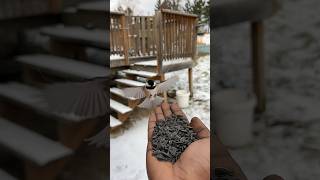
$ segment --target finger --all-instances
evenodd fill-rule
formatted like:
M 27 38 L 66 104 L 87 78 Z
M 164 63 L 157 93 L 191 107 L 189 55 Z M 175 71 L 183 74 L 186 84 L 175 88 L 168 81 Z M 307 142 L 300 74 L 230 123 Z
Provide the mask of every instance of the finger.
M 175 115 L 179 115 L 185 117 L 186 119 L 186 116 L 179 106 L 178 105 L 177 103 L 173 103 L 172 105 L 171 103 L 171 110 Z
M 162 110 L 165 117 L 166 118 L 170 117 L 172 114 L 172 110 L 171 112 L 170 105 L 166 102 L 165 102 L 161 104 Z
M 148 142 L 151 142 L 153 131 L 156 124 L 156 115 L 154 111 L 152 111 L 149 116 L 148 127 Z
M 155 108 L 156 119 L 157 121 L 164 120 L 165 120 L 163 112 L 161 107 L 159 106 Z
M 210 137 L 210 133 L 209 129 L 205 126 L 199 118 L 195 117 L 191 119 L 191 121 L 190 125 L 197 134 L 198 138 L 206 138 Z

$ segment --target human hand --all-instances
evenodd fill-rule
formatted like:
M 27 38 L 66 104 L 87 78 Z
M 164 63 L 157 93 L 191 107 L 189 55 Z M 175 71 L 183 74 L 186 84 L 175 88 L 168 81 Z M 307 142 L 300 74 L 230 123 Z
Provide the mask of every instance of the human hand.
M 157 121 L 163 120 L 167 117 L 171 116 L 172 114 L 179 115 L 186 117 L 184 113 L 176 103 L 170 105 L 167 103 L 163 103 L 153 111 L 151 113 L 149 117 L 148 128 L 148 140 L 146 158 L 147 172 L 150 180 L 174 180 L 178 179 L 181 180 L 203 180 L 210 179 L 210 132 L 208 128 L 201 122 L 201 120 L 195 117 L 191 119 L 190 125 L 194 130 L 197 134 L 199 140 L 191 143 L 181 155 L 179 159 L 173 164 L 170 162 L 160 161 L 152 155 L 152 137 L 153 131 Z

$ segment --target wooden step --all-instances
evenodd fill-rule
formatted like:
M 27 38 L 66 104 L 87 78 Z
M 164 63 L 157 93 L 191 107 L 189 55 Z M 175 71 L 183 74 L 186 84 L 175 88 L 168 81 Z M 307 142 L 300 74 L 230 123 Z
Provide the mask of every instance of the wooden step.
M 126 70 L 121 71 L 129 75 L 133 75 L 147 78 L 151 78 L 157 76 L 157 73 L 145 71 L 141 71 L 137 70 L 128 69 Z
M 19 126 L 3 118 L 0 118 L 0 144 L 5 148 L 13 152 L 20 157 L 24 159 L 32 162 L 40 166 L 44 166 L 51 162 L 55 161 L 70 155 L 74 152 L 70 149 L 57 142 L 51 140 L 29 130 Z
M 23 55 L 16 58 L 17 61 L 27 66 L 47 74 L 53 75 L 57 77 L 69 79 L 79 79 L 81 80 L 86 79 L 90 79 L 98 77 L 107 77 L 111 74 L 107 67 L 103 67 L 101 66 L 66 58 L 42 54 L 36 54 L 34 55 Z
M 0 169 L 0 179 L 3 180 L 16 180 L 18 179 L 10 175 L 6 172 L 5 171 Z
M 156 67 L 157 65 L 157 60 L 154 60 L 150 61 L 146 61 L 134 63 L 134 65 L 147 66 Z
M 53 119 L 58 121 L 73 122 L 81 122 L 87 119 L 86 118 L 67 114 L 56 113 L 49 110 L 47 104 L 43 99 L 43 95 L 41 90 L 33 87 L 16 82 L 9 82 L 11 83 L 4 84 L 0 84 L 0 99 L 3 101 L 8 102 L 17 106 L 20 107 L 27 108 L 25 109 L 30 110 L 44 118 L 46 118 Z
M 137 81 L 126 79 L 115 79 L 116 82 L 122 85 L 133 87 L 140 87 L 145 86 L 145 83 L 144 83 Z
M 114 94 L 123 98 L 125 98 L 131 100 L 138 100 L 135 98 L 129 97 L 129 98 L 124 95 L 121 89 L 115 87 L 111 87 L 113 88 L 110 88 L 110 93 Z
M 109 9 L 107 7 L 107 1 L 94 1 L 96 2 L 82 3 L 77 6 L 77 9 L 80 11 L 87 11 L 101 13 L 109 13 Z
M 118 67 L 127 66 L 123 57 L 119 56 L 110 56 L 110 68 L 114 68 Z M 138 62 L 147 61 L 152 61 L 156 59 L 156 57 L 154 56 L 140 56 L 136 57 L 134 56 L 130 56 L 129 59 L 129 64 L 133 64 Z
M 110 115 L 110 125 L 111 129 L 114 129 L 122 125 L 123 123 L 121 121 Z
M 119 113 L 124 114 L 131 112 L 133 109 L 116 101 L 112 99 L 110 99 L 110 108 Z
M 171 72 L 184 69 L 191 68 L 193 65 L 193 60 L 190 58 L 183 58 L 179 59 L 163 61 L 162 67 L 162 71 L 165 72 Z M 145 61 L 134 63 L 134 65 L 130 68 L 136 70 L 140 70 L 152 72 L 157 72 L 157 60 L 152 60 L 150 61 Z
M 106 30 L 98 29 L 87 29 L 82 27 L 72 26 L 68 27 L 60 26 L 54 26 L 52 27 L 46 27 L 41 29 L 41 33 L 44 35 L 48 36 L 54 40 L 59 40 L 57 41 L 63 42 L 81 45 L 82 46 L 90 46 L 102 49 L 108 50 L 109 48 L 107 45 L 107 32 Z
M 62 20 L 64 25 L 71 26 L 81 26 L 89 29 L 98 28 L 104 30 L 106 29 L 106 25 L 105 18 L 107 16 L 107 12 L 101 11 L 89 6 L 88 8 L 86 5 L 88 3 L 82 4 L 81 4 L 76 7 L 65 8 L 62 14 Z
M 130 69 L 140 71 L 145 71 L 153 73 L 156 73 L 157 71 L 157 61 L 155 60 L 151 60 L 153 61 L 145 61 L 134 63 L 133 66 L 130 67 Z

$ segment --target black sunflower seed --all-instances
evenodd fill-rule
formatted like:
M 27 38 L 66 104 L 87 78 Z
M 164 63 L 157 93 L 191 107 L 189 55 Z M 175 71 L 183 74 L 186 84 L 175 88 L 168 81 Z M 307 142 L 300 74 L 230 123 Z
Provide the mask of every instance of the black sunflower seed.
M 190 144 L 198 139 L 195 132 L 193 130 L 189 125 L 188 121 L 185 117 L 181 116 L 172 115 L 172 116 L 163 121 L 158 121 L 154 129 L 152 140 L 152 145 L 153 155 L 159 160 L 168 161 L 174 163 L 178 160 L 180 156 Z

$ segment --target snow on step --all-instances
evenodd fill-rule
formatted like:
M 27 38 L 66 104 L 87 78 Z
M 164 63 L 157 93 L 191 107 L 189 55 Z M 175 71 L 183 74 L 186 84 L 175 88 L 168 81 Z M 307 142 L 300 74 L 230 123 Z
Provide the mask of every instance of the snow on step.
M 112 109 L 122 114 L 124 114 L 132 111 L 132 108 L 131 108 L 116 101 L 112 99 L 110 99 L 110 105 L 111 109 Z
M 157 66 L 157 60 L 153 60 L 151 61 L 145 61 L 134 63 L 134 65 L 149 66 Z
M 41 33 L 44 35 L 51 36 L 49 37 L 69 42 L 76 43 L 80 45 L 88 46 L 92 46 L 97 48 L 106 49 L 110 49 L 107 45 L 107 32 L 104 30 L 99 29 L 95 29 L 89 30 L 81 27 L 67 26 L 69 27 L 61 26 L 55 26 L 51 27 L 46 27 L 41 29 Z
M 48 72 L 52 73 L 57 76 L 65 78 L 66 77 L 78 78 L 85 79 L 89 79 L 97 77 L 106 77 L 110 75 L 110 71 L 105 67 L 75 60 L 67 58 L 60 57 L 49 55 L 39 54 L 35 54 L 37 55 L 28 55 L 18 56 L 17 59 L 18 62 L 43 70 L 44 72 Z
M 0 98 L 3 98 L 11 102 L 13 102 L 19 105 L 22 105 L 27 107 L 30 108 L 36 112 L 49 117 L 61 119 L 73 122 L 79 122 L 86 119 L 86 118 L 81 117 L 73 115 L 65 114 L 58 114 L 53 112 L 48 109 L 47 108 L 47 104 L 42 97 L 43 97 L 42 91 L 36 88 L 16 82 L 9 82 L 11 83 L 4 84 L 0 84 Z
M 15 153 L 19 156 L 30 161 L 35 163 L 40 166 L 43 166 L 51 162 L 72 154 L 72 150 L 66 147 L 61 144 L 36 133 L 27 129 L 17 125 L 3 118 L 0 118 L 0 144 L 5 148 Z
M 0 169 L 0 179 L 3 180 L 18 180 L 16 178 L 10 175 L 6 172 L 5 171 Z
M 131 98 L 133 97 L 129 98 L 124 95 L 122 90 L 118 88 L 114 87 L 112 88 L 110 88 L 110 92 L 121 97 L 126 98 L 132 100 L 136 100 L 136 98 Z
M 181 59 L 167 60 L 163 61 L 163 66 L 175 65 L 183 63 L 191 63 L 192 61 L 192 59 L 190 58 L 179 58 Z M 134 65 L 145 66 L 147 66 L 156 67 L 158 63 L 157 64 L 157 60 L 153 60 L 149 61 L 145 61 L 134 63 Z
M 145 71 L 141 71 L 137 70 L 128 69 L 126 70 L 121 71 L 127 74 L 135 75 L 143 77 L 149 78 L 157 76 L 157 73 Z
M 41 99 L 42 95 L 41 91 L 36 88 L 18 83 L 19 82 L 11 82 L 9 83 L 0 85 L 0 97 L 4 97 L 8 99 L 10 99 L 24 105 L 37 107 L 42 108 L 46 106 L 45 102 L 42 98 Z
M 126 79 L 116 79 L 115 81 L 122 84 L 135 87 L 140 87 L 145 85 L 146 84 L 138 81 L 137 81 Z
M 123 124 L 122 123 L 122 122 L 114 117 L 110 115 L 110 127 L 113 128 L 117 127 Z

